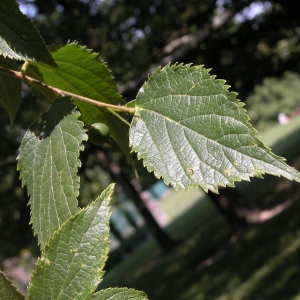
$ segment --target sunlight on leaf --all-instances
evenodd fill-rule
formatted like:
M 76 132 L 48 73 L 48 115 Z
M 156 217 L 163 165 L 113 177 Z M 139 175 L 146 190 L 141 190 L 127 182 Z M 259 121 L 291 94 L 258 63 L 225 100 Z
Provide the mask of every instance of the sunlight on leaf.
M 59 230 L 54 235 L 46 246 L 41 258 L 39 258 L 28 289 L 30 299 L 47 299 L 51 300 L 56 299 L 87 299 L 90 294 L 95 290 L 104 274 L 103 270 L 109 249 L 108 234 L 109 236 L 109 220 L 110 214 L 108 205 L 115 185 L 111 184 L 91 205 L 80 211 L 74 216 L 67 220 Z
M 261 177 L 265 173 L 282 176 L 292 180 L 300 181 L 300 174 L 294 169 L 288 166 L 283 159 L 273 154 L 256 136 L 256 131 L 248 122 L 249 118 L 243 108 L 244 104 L 236 99 L 236 93 L 227 91 L 229 87 L 224 80 L 216 80 L 214 76 L 210 76 L 209 71 L 200 66 L 182 65 L 168 65 L 164 69 L 159 68 L 141 88 L 136 99 L 136 111 L 130 128 L 130 142 L 133 151 L 137 152 L 140 159 L 142 158 L 149 171 L 153 171 L 157 177 L 162 177 L 167 184 L 172 184 L 176 189 L 180 187 L 186 189 L 200 185 L 204 190 L 218 191 L 218 186 L 234 186 L 234 181 L 249 180 L 251 176 Z
M 122 300 L 126 299 L 135 300 L 147 300 L 148 298 L 146 294 L 140 291 L 134 290 L 135 289 L 119 288 L 108 288 L 110 289 L 105 289 L 98 292 L 93 295 L 92 299 L 95 300 Z

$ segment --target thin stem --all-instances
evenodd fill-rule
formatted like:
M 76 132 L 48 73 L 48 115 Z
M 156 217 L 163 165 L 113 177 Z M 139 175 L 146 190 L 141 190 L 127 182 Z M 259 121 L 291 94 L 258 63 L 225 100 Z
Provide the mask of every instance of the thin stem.
M 46 84 L 40 81 L 23 74 L 20 72 L 4 68 L 0 66 L 0 72 L 4 74 L 22 79 L 27 82 L 39 85 L 48 89 L 56 93 L 60 94 L 64 96 L 68 96 L 87 103 L 100 107 L 111 109 L 115 111 L 122 111 L 133 114 L 135 113 L 135 109 L 134 108 L 130 108 L 123 106 L 115 105 L 102 102 L 91 99 L 87 97 L 82 96 L 63 90 L 54 87 Z
M 126 120 L 113 110 L 109 108 L 108 109 L 110 112 L 111 113 L 114 115 L 120 120 L 124 123 L 129 127 L 130 127 L 130 123 Z

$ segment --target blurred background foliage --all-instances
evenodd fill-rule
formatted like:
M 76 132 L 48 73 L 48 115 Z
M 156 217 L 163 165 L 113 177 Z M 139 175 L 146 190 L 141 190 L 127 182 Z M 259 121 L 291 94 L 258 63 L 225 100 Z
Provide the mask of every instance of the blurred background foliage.
M 297 73 L 286 71 L 280 78 L 273 77 L 269 78 L 265 78 L 261 84 L 255 86 L 254 90 L 245 100 L 247 104 L 247 110 L 252 124 L 258 131 L 267 129 L 277 124 L 278 124 L 278 118 L 279 114 L 284 114 L 290 118 L 296 115 L 300 112 L 300 77 Z
M 65 43 L 75 41 L 99 53 L 112 71 L 125 102 L 134 99 L 140 86 L 157 67 L 171 62 L 201 64 L 208 68 L 212 68 L 211 74 L 216 74 L 218 79 L 226 79 L 232 90 L 239 93 L 239 98 L 244 101 L 252 123 L 257 129 L 264 130 L 278 123 L 278 114 L 283 113 L 290 117 L 298 113 L 300 89 L 300 8 L 298 0 L 287 1 L 283 0 L 262 1 L 248 0 L 140 0 L 54 0 L 50 1 L 38 0 L 19 0 L 20 8 L 34 21 L 48 45 Z M 0 106 L 0 136 L 3 141 L 0 150 L 0 264 L 5 258 L 17 255 L 23 248 L 30 248 L 36 254 L 38 249 L 29 224 L 29 210 L 26 190 L 21 188 L 15 160 L 23 134 L 30 124 L 46 107 L 32 97 L 25 88 L 21 105 L 13 127 L 9 129 L 9 119 L 5 110 Z M 81 183 L 79 205 L 84 206 L 97 197 L 111 180 L 111 175 L 101 165 L 97 156 L 98 148 L 86 142 L 85 151 L 81 153 L 82 167 L 79 171 Z M 102 152 L 106 154 L 109 160 L 120 165 L 129 182 L 134 179 L 134 174 L 122 153 L 113 144 L 113 147 L 103 147 Z M 153 175 L 144 170 L 141 162 L 137 161 L 136 166 L 139 172 L 141 191 L 147 189 L 157 181 Z M 114 206 L 122 209 L 124 202 L 129 201 L 122 187 L 118 187 L 113 200 Z

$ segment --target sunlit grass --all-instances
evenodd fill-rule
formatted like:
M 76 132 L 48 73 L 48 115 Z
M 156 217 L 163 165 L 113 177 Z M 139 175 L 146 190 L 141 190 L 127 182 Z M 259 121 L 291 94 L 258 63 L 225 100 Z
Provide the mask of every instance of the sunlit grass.
M 103 287 L 114 286 L 126 286 L 144 290 L 148 294 L 150 299 L 190 299 L 220 299 L 224 300 L 255 299 L 293 299 L 300 294 L 300 206 L 299 201 L 281 214 L 251 230 L 229 248 L 225 255 L 205 268 L 199 268 L 202 256 L 216 245 L 228 238 L 229 232 L 222 218 L 212 218 L 212 214 L 207 216 L 214 222 L 199 222 L 199 229 L 189 233 L 181 244 L 167 255 L 161 257 L 157 245 L 152 240 L 139 250 L 108 273 L 104 278 Z

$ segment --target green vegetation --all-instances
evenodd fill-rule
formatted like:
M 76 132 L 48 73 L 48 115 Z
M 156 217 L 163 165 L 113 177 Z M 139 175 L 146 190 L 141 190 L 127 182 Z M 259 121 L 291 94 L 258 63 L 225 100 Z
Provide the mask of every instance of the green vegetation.
M 92 124 L 88 132 L 88 135 L 89 141 L 95 145 L 101 146 L 103 144 L 108 141 L 108 140 L 110 136 L 110 132 L 108 126 L 103 123 L 94 123 L 96 124 Z
M 224 247 L 221 257 L 214 257 L 210 250 L 214 249 L 214 245 L 220 243 L 228 238 L 229 231 L 224 222 L 210 222 L 216 218 L 207 211 L 205 222 L 193 223 L 196 227 L 194 231 L 185 235 L 186 239 L 177 249 L 165 256 L 159 256 L 159 251 L 156 245 L 152 242 L 139 249 L 134 255 L 128 258 L 106 274 L 104 281 L 100 286 L 123 285 L 143 290 L 147 293 L 150 299 L 244 299 L 299 299 L 293 297 L 300 296 L 298 284 L 300 277 L 299 261 L 300 251 L 300 227 L 298 215 L 300 207 L 299 201 L 275 218 L 251 230 L 236 242 L 228 247 Z M 189 213 L 184 218 L 183 224 L 189 224 Z M 184 232 L 184 227 L 180 228 Z
M 299 95 L 300 91 L 300 77 L 298 74 L 291 72 L 286 72 L 282 78 L 268 78 L 264 79 L 262 84 L 256 86 L 253 92 L 249 95 L 245 101 L 247 102 L 247 110 L 251 120 L 251 122 L 257 130 L 261 131 L 270 128 L 278 123 L 278 117 L 280 113 L 283 113 L 290 118 L 296 116 L 300 111 L 300 99 Z
M 298 299 L 300 295 L 298 284 L 300 277 L 299 259 L 300 255 L 300 228 L 299 213 L 300 205 L 299 200 L 300 190 L 297 184 L 278 178 L 269 177 L 264 180 L 256 179 L 249 183 L 242 183 L 237 187 L 255 203 L 265 208 L 271 207 L 286 200 L 293 199 L 294 204 L 272 219 L 250 230 L 235 242 L 236 237 L 232 237 L 232 243 L 227 243 L 231 233 L 230 228 L 203 191 L 199 190 L 172 192 L 161 204 L 162 209 L 169 214 L 170 219 L 167 229 L 173 236 L 184 241 L 175 250 L 165 256 L 161 255 L 158 247 L 152 240 L 106 274 L 104 282 L 99 286 L 124 285 L 143 290 L 148 293 L 149 299 L 220 299 L 236 300 L 241 299 Z M 285 126 L 278 125 L 260 134 L 268 146 L 278 149 L 281 154 L 290 152 L 300 141 L 299 131 L 300 123 L 300 115 Z M 294 161 L 299 153 L 289 156 L 289 161 Z M 128 274 L 125 278 L 119 274 Z M 286 136 L 285 142 L 281 139 Z M 298 158 L 296 164 L 300 164 Z
M 149 298 L 144 292 L 126 288 L 110 287 L 123 285 L 144 290 L 153 298 L 203 299 L 210 298 L 230 299 L 273 298 L 284 295 L 291 298 L 300 294 L 294 284 L 298 279 L 297 262 L 299 226 L 295 213 L 299 205 L 299 138 L 298 95 L 300 47 L 300 12 L 294 9 L 298 0 L 263 2 L 253 0 L 239 1 L 192 0 L 180 1 L 98 1 L 94 0 L 20 1 L 35 23 L 22 13 L 16 0 L 3 0 L 0 9 L 0 136 L 4 142 L 0 150 L 1 199 L 0 228 L 1 260 L 35 244 L 39 247 L 35 252 L 38 258 L 27 288 L 20 294 L 4 273 L 0 271 L 0 298 L 13 299 L 41 299 L 129 299 L 143 300 Z M 177 189 L 203 188 L 189 194 L 170 192 L 170 197 L 161 204 L 150 198 L 159 199 L 162 191 L 151 186 L 158 178 Z M 109 230 L 112 234 L 120 255 L 107 264 L 107 268 L 136 250 L 134 254 L 111 270 L 101 286 L 109 250 Z M 274 154 L 256 134 L 240 96 L 248 101 L 253 124 L 260 128 L 272 127 L 265 141 L 279 151 Z M 111 220 L 111 211 L 121 210 L 134 234 L 127 239 L 129 233 L 121 230 L 124 225 L 116 213 Z M 169 219 L 165 229 L 161 225 L 166 221 L 159 216 L 161 208 Z M 135 207 L 134 214 L 125 208 L 130 200 Z M 277 117 L 283 126 L 274 127 Z M 28 194 L 20 186 L 19 177 Z M 80 177 L 86 186 L 80 187 Z M 21 227 L 30 221 L 30 227 Z M 260 178 L 248 183 L 252 177 Z

